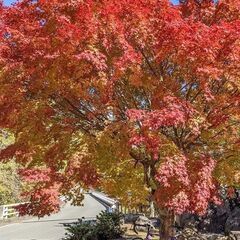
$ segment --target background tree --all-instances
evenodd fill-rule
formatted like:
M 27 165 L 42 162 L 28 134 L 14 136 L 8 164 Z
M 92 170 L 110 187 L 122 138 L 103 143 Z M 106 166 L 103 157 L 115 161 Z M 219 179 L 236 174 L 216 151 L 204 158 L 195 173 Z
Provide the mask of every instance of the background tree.
M 2 35 L 0 49 L 0 94 L 0 126 L 9 129 L 15 136 L 15 143 L 1 151 L 1 159 L 7 159 L 15 155 L 17 162 L 22 164 L 23 168 L 19 173 L 34 187 L 25 193 L 31 198 L 31 203 L 24 211 L 41 216 L 59 209 L 59 194 L 67 194 L 81 200 L 79 189 L 98 185 L 111 186 L 112 177 L 121 182 L 118 172 L 126 173 L 129 177 L 129 169 L 139 166 L 140 170 L 133 170 L 133 183 L 142 175 L 146 187 L 159 208 L 162 221 L 161 239 L 167 239 L 173 234 L 171 228 L 174 215 L 185 211 L 204 214 L 209 202 L 218 202 L 217 193 L 217 184 L 228 182 L 233 174 L 239 172 L 239 125 L 240 97 L 239 93 L 240 13 L 239 1 L 220 0 L 216 3 L 210 0 L 197 0 L 181 1 L 179 6 L 175 6 L 166 0 L 128 0 L 88 1 L 72 0 L 38 1 L 24 0 L 9 8 L 1 6 L 0 29 Z M 108 145 L 111 157 L 101 149 Z M 107 163 L 112 170 L 115 163 L 117 170 L 107 172 Z M 131 158 L 128 169 L 121 167 Z
M 13 159 L 9 160 L 8 158 L 8 161 L 4 163 L 0 162 L 0 205 L 16 203 L 21 201 L 21 191 L 23 190 L 23 186 L 21 182 L 17 170 L 18 172 L 18 165 Z M 8 132 L 3 130 L 0 133 L 0 149 L 2 149 L 14 143 L 14 136 L 10 134 L 6 133 Z
M 21 192 L 23 189 L 21 182 L 17 173 L 18 165 L 13 161 L 10 162 L 2 164 L 0 164 L 0 204 L 2 205 L 7 204 L 11 204 L 21 202 Z

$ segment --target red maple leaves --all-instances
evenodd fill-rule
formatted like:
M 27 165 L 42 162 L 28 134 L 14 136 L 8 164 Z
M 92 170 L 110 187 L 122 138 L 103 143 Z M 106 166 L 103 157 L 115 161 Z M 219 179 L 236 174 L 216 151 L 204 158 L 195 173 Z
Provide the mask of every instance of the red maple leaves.
M 88 135 L 87 144 L 97 141 L 97 135 L 109 130 L 113 139 L 116 134 L 115 126 L 124 125 L 119 131 L 126 131 L 129 138 L 125 146 L 134 160 L 143 164 L 148 184 L 153 181 L 157 187 L 155 197 L 160 206 L 165 206 L 178 212 L 187 211 L 203 213 L 209 201 L 215 201 L 216 183 L 214 172 L 223 162 L 236 170 L 236 165 L 228 163 L 227 159 L 237 154 L 236 145 L 238 141 L 240 108 L 239 77 L 240 36 L 239 1 L 182 1 L 177 7 L 166 0 L 125 0 L 120 2 L 115 0 L 101 1 L 88 0 L 84 1 L 37 1 L 23 0 L 10 7 L 0 6 L 0 126 L 7 129 L 15 134 L 15 143 L 0 152 L 0 158 L 5 159 L 13 157 L 27 169 L 20 172 L 25 179 L 36 185 L 36 189 L 28 193 L 32 201 L 33 213 L 42 215 L 58 208 L 57 196 L 71 190 L 75 185 L 94 186 L 102 176 L 98 173 L 90 152 L 83 158 L 79 150 L 82 146 L 78 138 Z M 39 203 L 41 197 L 46 205 L 55 205 L 42 211 Z M 84 135 L 75 135 L 80 132 Z
M 186 212 L 191 212 L 200 214 L 204 214 L 208 206 L 209 202 L 220 203 L 220 200 L 218 199 L 216 190 L 217 186 L 214 179 L 212 175 L 215 167 L 216 163 L 212 158 L 206 156 L 202 156 L 198 159 L 189 159 L 184 156 L 175 156 L 172 158 L 166 158 L 164 162 L 161 166 L 158 172 L 156 177 L 159 182 L 162 186 L 155 195 L 157 202 L 161 205 L 165 206 L 179 214 Z
M 165 96 L 159 104 L 159 108 L 156 110 L 148 111 L 138 110 L 132 109 L 134 110 L 128 110 L 127 114 L 129 115 L 130 120 L 136 121 L 140 121 L 142 122 L 142 126 L 148 128 L 152 130 L 157 130 L 161 127 L 175 126 L 179 126 L 184 125 L 190 118 L 192 114 L 193 116 L 194 111 L 192 107 L 186 102 L 179 99 L 175 97 L 169 96 Z

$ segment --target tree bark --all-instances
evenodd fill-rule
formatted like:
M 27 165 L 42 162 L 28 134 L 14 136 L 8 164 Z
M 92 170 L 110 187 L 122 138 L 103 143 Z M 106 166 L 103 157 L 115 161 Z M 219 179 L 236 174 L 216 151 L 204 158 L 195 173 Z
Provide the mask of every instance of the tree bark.
M 160 240 L 171 240 L 175 235 L 175 226 L 174 228 L 175 220 L 175 215 L 173 211 L 169 211 L 167 208 L 163 209 L 154 209 L 154 194 L 155 190 L 152 185 L 151 183 L 155 181 L 156 169 L 156 162 L 153 164 L 146 162 L 146 158 L 145 157 L 143 161 L 137 160 L 139 161 L 143 164 L 144 172 L 144 181 L 145 183 L 148 187 L 150 191 L 150 209 L 151 213 L 150 214 L 152 218 L 153 213 L 155 216 L 155 212 L 153 212 L 153 210 L 157 210 L 159 214 L 160 218 L 160 229 L 159 234 Z
M 163 240 L 171 240 L 175 235 L 175 230 L 174 226 L 175 220 L 175 216 L 173 212 L 166 209 L 160 209 L 160 212 L 159 210 L 161 224 L 160 225 L 160 239 Z

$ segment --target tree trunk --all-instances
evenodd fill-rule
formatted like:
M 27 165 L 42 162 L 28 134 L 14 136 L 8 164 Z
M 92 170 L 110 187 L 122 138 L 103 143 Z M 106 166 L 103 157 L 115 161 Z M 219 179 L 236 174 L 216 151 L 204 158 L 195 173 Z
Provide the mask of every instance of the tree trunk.
M 160 217 L 160 229 L 159 234 L 160 240 L 171 240 L 175 235 L 175 226 L 174 228 L 175 220 L 175 216 L 173 212 L 165 208 L 166 209 L 157 209 Z M 152 214 L 156 215 L 152 211 L 154 208 L 154 198 L 155 188 L 153 188 L 152 184 L 150 183 L 155 181 L 156 169 L 155 167 L 156 163 L 152 164 L 146 164 L 145 158 L 144 161 L 142 161 L 144 169 L 144 181 L 145 183 L 148 187 L 150 191 L 150 204 L 151 216 Z
M 175 220 L 175 216 L 173 212 L 166 209 L 162 209 L 159 211 L 160 215 L 161 224 L 160 227 L 160 239 L 163 240 L 169 240 L 175 236 L 175 230 L 174 226 Z

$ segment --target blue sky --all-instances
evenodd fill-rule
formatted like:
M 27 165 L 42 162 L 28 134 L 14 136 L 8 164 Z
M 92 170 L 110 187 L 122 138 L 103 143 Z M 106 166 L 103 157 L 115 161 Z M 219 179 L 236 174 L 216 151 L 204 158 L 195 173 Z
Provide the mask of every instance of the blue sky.
M 16 0 L 5 0 L 3 1 L 5 5 L 9 5 L 15 1 Z
M 4 4 L 7 5 L 9 5 L 15 1 L 16 0 L 4 0 Z M 175 4 L 178 3 L 179 0 L 173 0 L 171 1 Z
M 15 1 L 13 0 L 5 0 L 3 1 L 5 5 L 9 5 Z

